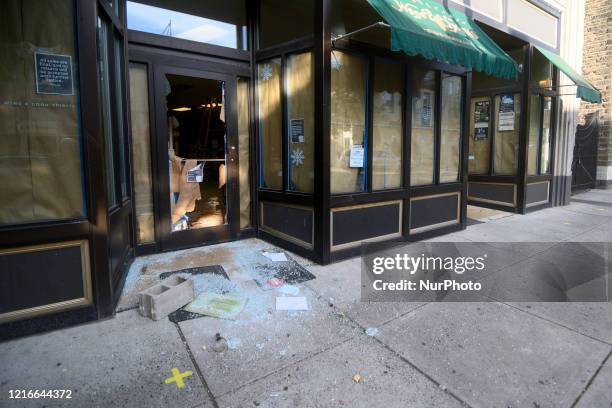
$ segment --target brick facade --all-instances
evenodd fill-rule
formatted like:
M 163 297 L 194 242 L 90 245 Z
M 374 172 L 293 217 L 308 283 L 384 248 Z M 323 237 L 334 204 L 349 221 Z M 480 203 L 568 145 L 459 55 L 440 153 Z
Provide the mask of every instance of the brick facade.
M 602 104 L 581 103 L 581 117 L 592 112 L 599 111 L 600 127 L 598 158 L 598 181 L 602 183 L 611 184 L 612 180 L 612 0 L 587 0 L 586 5 L 584 25 L 584 43 L 583 74 L 594 86 L 602 92 Z

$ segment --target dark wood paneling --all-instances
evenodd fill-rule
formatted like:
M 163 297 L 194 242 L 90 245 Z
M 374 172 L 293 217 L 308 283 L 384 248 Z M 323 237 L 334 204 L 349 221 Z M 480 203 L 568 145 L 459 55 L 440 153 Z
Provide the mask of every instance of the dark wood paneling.
M 123 222 L 109 223 L 108 234 L 110 251 L 109 258 L 112 277 L 112 281 L 116 282 L 124 271 L 120 266 L 125 260 L 130 248 L 130 235 L 129 222 Z M 120 209 L 121 212 L 128 212 L 131 208 L 125 206 Z M 124 217 L 119 218 L 124 220 Z
M 13 253 L 0 255 L 0 314 L 85 297 L 82 266 L 81 246 L 73 246 L 61 248 L 53 248 L 37 251 Z
M 500 203 L 506 203 L 514 208 L 515 204 L 515 184 L 480 183 L 470 182 L 468 185 L 468 198 L 477 201 L 477 199 L 492 201 Z
M 104 164 L 104 145 L 102 129 L 102 119 L 100 113 L 100 90 L 98 86 L 97 57 L 97 1 L 76 1 L 77 19 L 77 34 L 79 57 L 80 107 L 83 138 L 83 157 L 86 176 L 85 183 L 87 191 L 88 213 L 88 218 L 90 222 L 90 251 L 92 274 L 92 282 L 97 318 L 113 315 L 114 310 L 113 297 L 108 256 L 109 251 L 107 235 L 108 221 Z
M 314 248 L 320 263 L 327 264 L 330 260 L 330 219 L 329 215 L 330 205 L 330 140 L 331 118 L 331 52 L 332 48 L 331 35 L 332 22 L 331 18 L 332 0 L 315 0 L 314 43 L 314 51 L 315 109 L 314 113 L 315 133 L 315 177 L 314 196 L 315 204 L 314 208 L 315 220 L 314 228 L 315 234 Z
M 400 234 L 401 207 L 400 202 L 382 205 L 368 206 L 362 206 L 350 209 L 333 211 L 332 216 L 332 245 L 335 246 L 341 245 L 396 233 Z
M 313 213 L 312 209 L 301 207 L 288 206 L 284 205 L 266 202 L 261 202 L 261 214 L 262 218 L 260 221 L 262 227 L 274 231 L 268 231 L 270 234 L 276 231 L 312 245 L 313 241 Z
M 529 205 L 535 203 L 539 203 L 544 202 L 549 200 L 549 192 L 550 188 L 549 182 L 541 182 L 537 183 L 527 184 L 527 193 L 526 204 Z
M 459 224 L 459 216 L 460 194 L 449 194 L 451 195 L 435 196 L 428 198 L 415 199 L 411 200 L 410 217 L 411 221 L 410 225 L 411 229 L 416 229 L 448 222 L 456 220 Z

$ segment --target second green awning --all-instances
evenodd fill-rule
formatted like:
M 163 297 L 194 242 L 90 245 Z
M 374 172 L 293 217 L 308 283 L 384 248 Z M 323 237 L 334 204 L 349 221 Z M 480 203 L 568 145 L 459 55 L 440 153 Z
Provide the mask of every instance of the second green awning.
M 576 96 L 587 102 L 597 103 L 601 103 L 601 93 L 594 87 L 559 56 L 541 47 L 536 46 L 534 47 L 555 66 L 571 79 L 576 84 L 577 88 Z
M 391 27 L 391 49 L 395 51 L 402 51 L 409 55 L 421 55 L 428 59 L 435 59 L 439 61 L 472 69 L 494 76 L 513 80 L 517 77 L 518 67 L 515 61 L 496 44 L 478 27 L 476 23 L 463 13 L 448 8 L 432 0 L 367 0 L 370 5 L 378 12 Z

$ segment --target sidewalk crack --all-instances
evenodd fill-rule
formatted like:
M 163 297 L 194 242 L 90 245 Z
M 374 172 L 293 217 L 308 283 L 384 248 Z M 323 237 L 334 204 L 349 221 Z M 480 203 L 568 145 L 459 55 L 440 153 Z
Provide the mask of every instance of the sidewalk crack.
M 582 391 L 575 400 L 571 407 L 572 408 L 576 407 L 582 397 L 594 381 L 597 376 L 603 367 L 610 358 L 612 355 L 612 349 L 604 359 Z
M 214 408 L 219 408 L 219 406 L 214 395 L 212 393 L 194 356 L 188 343 L 178 323 L 174 323 L 179 335 L 194 366 L 194 368 L 206 391 L 208 395 L 212 402 Z

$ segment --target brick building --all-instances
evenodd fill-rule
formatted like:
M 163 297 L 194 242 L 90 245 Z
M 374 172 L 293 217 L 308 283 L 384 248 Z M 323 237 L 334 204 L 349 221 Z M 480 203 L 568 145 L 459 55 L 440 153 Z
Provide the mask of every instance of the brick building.
M 584 25 L 584 43 L 583 74 L 602 94 L 602 104 L 581 103 L 581 120 L 587 115 L 599 111 L 599 141 L 597 163 L 597 181 L 600 186 L 612 184 L 612 52 L 612 0 L 587 0 L 586 5 Z

